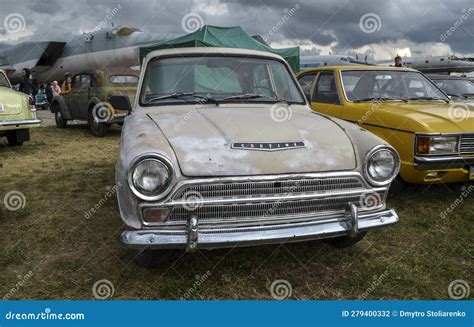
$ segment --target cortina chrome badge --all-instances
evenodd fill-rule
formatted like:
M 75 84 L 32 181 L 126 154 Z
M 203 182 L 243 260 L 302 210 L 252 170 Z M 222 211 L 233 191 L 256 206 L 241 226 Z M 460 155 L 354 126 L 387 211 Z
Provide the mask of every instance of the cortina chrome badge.
M 233 142 L 231 148 L 234 149 L 246 150 L 265 151 L 274 151 L 287 150 L 301 148 L 305 148 L 306 146 L 304 142 L 300 141 L 291 141 L 289 142 Z

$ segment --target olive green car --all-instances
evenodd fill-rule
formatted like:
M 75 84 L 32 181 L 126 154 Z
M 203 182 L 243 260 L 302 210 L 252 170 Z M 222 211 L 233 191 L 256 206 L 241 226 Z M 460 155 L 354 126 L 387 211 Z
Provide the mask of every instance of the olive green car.
M 55 120 L 58 128 L 66 128 L 68 121 L 75 120 L 80 120 L 88 122 L 94 135 L 100 137 L 105 135 L 107 127 L 113 124 L 123 124 L 124 119 L 128 112 L 123 110 L 115 109 L 110 105 L 108 101 L 111 96 L 118 95 L 128 96 L 133 101 L 136 92 L 139 76 L 139 72 L 126 68 L 108 68 L 101 70 L 92 70 L 84 71 L 72 77 L 71 89 L 53 98 L 50 108 L 51 112 L 55 114 Z
M 39 127 L 41 120 L 38 119 L 36 115 L 36 109 L 32 106 L 29 105 L 29 99 L 28 95 L 13 90 L 11 85 L 6 75 L 3 71 L 0 71 L 0 137 L 6 137 L 10 146 L 17 146 L 22 145 L 24 141 L 29 141 L 29 129 L 35 127 Z

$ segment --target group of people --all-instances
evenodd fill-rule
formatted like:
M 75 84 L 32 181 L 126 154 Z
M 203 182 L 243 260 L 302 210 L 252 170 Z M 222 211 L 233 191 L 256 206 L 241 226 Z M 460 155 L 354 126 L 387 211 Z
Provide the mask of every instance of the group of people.
M 30 70 L 25 67 L 22 71 L 22 78 L 19 84 L 19 91 L 26 94 L 30 96 L 30 101 L 32 105 L 38 102 L 44 103 L 47 101 L 48 104 L 51 103 L 52 99 L 56 96 L 67 93 L 71 90 L 71 78 L 67 73 L 61 88 L 58 82 L 56 81 L 44 83 L 38 86 L 37 79 L 32 74 Z

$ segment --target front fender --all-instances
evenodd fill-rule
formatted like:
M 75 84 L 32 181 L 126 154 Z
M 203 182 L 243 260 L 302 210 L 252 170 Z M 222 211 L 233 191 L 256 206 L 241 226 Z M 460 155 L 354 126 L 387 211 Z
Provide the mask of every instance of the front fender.
M 66 99 L 62 96 L 60 95 L 53 98 L 52 103 L 50 107 L 51 112 L 54 113 L 59 110 L 61 111 L 61 115 L 66 119 L 71 120 L 72 116 L 69 110 Z

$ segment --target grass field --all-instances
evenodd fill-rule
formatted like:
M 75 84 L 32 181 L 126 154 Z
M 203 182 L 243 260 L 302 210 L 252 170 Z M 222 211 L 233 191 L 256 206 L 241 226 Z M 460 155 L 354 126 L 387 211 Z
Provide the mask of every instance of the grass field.
M 115 163 L 117 157 L 120 129 L 114 129 L 104 138 L 94 138 L 85 125 L 76 125 L 64 130 L 48 127 L 32 130 L 30 141 L 22 147 L 10 148 L 0 139 L 0 297 L 14 299 L 94 299 L 93 287 L 96 282 L 106 279 L 113 285 L 113 292 L 108 293 L 110 299 L 271 299 L 271 284 L 277 280 L 286 280 L 290 286 L 289 299 L 449 299 L 448 285 L 455 280 L 463 280 L 472 286 L 473 256 L 474 184 L 444 186 L 410 186 L 398 197 L 390 201 L 390 206 L 396 208 L 401 218 L 400 223 L 395 226 L 368 234 L 364 240 L 351 249 L 337 250 L 321 241 L 281 245 L 206 251 L 182 255 L 158 268 L 148 269 L 136 266 L 127 250 L 117 241 L 122 229 L 115 196 L 106 196 L 113 190 Z M 19 191 L 25 197 L 15 204 L 11 191 Z M 97 213 L 87 217 L 86 213 L 98 203 L 102 203 Z M 10 194 L 9 210 L 3 201 Z

